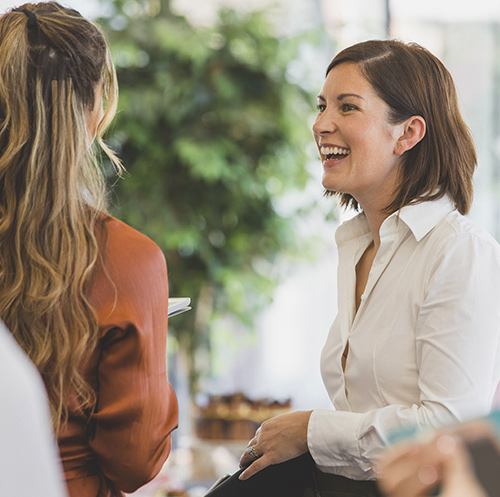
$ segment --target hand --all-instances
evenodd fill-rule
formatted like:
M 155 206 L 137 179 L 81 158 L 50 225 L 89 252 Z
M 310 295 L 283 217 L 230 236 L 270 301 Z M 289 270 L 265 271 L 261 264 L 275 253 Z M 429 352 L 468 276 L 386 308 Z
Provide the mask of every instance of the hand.
M 393 450 L 388 450 L 379 461 L 377 470 L 380 474 L 379 487 L 387 497 L 424 497 L 435 495 L 436 488 L 439 488 L 439 497 L 486 497 L 486 494 L 475 477 L 468 452 L 457 433 L 441 432 L 425 443 L 413 442 L 404 444 Z
M 240 459 L 240 467 L 244 467 L 248 468 L 238 477 L 242 480 L 249 478 L 261 470 L 271 465 L 287 461 L 303 454 L 308 451 L 307 440 L 307 429 L 310 416 L 312 411 L 299 411 L 291 413 L 277 416 L 266 421 L 259 427 L 254 438 L 249 442 L 247 450 L 243 454 Z M 248 452 L 250 447 L 254 447 L 252 451 Z

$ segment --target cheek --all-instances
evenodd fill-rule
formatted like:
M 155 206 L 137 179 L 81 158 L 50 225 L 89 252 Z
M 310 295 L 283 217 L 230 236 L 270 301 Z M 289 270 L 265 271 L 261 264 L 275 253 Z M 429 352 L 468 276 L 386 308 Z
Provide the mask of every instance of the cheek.
M 319 122 L 318 124 L 319 119 L 320 118 L 316 117 L 312 125 L 311 129 L 315 140 L 318 141 L 319 137 Z

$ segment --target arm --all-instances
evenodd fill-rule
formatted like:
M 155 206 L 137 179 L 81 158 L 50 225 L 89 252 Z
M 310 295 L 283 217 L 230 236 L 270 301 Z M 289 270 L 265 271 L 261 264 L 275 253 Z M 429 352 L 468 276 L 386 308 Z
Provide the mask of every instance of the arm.
M 418 385 L 418 399 L 413 404 L 397 403 L 397 391 L 389 392 L 392 397 L 388 405 L 362 413 L 319 410 L 312 412 L 308 429 L 309 448 L 317 464 L 325 470 L 329 468 L 355 466 L 367 472 L 371 469 L 373 459 L 388 442 L 392 432 L 413 426 L 419 429 L 430 426 L 437 426 L 487 412 L 490 406 L 499 372 L 498 355 L 500 324 L 500 285 L 496 284 L 500 277 L 500 259 L 497 245 L 488 239 L 467 234 L 454 237 L 432 253 L 427 264 L 421 302 L 415 301 L 416 316 L 413 341 Z M 397 350 L 388 350 L 386 360 L 391 365 L 391 354 L 398 354 Z M 396 386 L 398 370 L 394 374 Z
M 109 275 L 114 285 L 102 284 L 99 289 L 102 304 L 98 309 L 102 336 L 100 346 L 100 357 L 97 368 L 98 394 L 97 409 L 91 420 L 95 430 L 88 443 L 97 457 L 99 466 L 104 475 L 123 491 L 131 492 L 153 478 L 162 467 L 170 451 L 170 434 L 177 425 L 178 408 L 175 395 L 167 380 L 166 355 L 168 288 L 165 260 L 159 248 L 149 240 L 135 233 L 124 240 L 115 236 L 111 227 L 108 246 Z

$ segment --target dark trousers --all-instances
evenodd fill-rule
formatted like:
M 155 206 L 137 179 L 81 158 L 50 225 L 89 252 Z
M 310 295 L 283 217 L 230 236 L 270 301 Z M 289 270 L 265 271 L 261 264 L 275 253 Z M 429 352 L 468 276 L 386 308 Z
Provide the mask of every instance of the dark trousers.
M 356 481 L 340 476 L 323 473 L 317 470 L 311 455 L 307 453 L 299 457 L 286 462 L 268 467 L 258 473 L 247 480 L 242 481 L 237 478 L 243 470 L 239 470 L 222 483 L 209 492 L 205 497 L 381 497 L 374 481 Z
M 358 481 L 349 479 L 342 476 L 327 474 L 315 469 L 312 476 L 312 484 L 307 485 L 302 497 L 382 497 L 377 487 L 376 482 L 372 481 Z

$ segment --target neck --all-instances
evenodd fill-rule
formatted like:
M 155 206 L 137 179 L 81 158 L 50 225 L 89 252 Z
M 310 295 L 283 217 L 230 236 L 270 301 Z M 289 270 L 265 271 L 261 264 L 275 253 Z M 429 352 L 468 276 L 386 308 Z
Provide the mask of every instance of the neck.
M 378 250 L 380 243 L 380 228 L 382 224 L 389 215 L 385 212 L 380 209 L 368 209 L 363 208 L 363 211 L 366 217 L 372 236 L 375 249 Z

